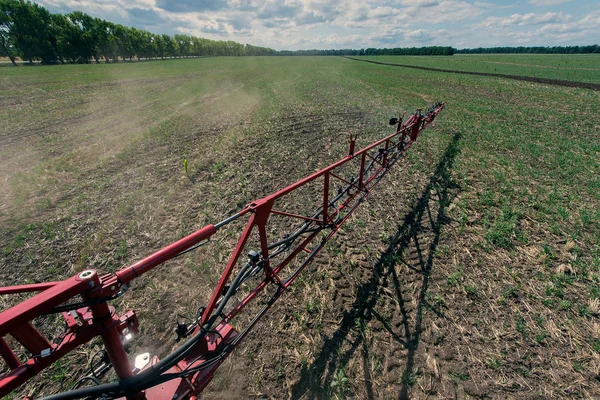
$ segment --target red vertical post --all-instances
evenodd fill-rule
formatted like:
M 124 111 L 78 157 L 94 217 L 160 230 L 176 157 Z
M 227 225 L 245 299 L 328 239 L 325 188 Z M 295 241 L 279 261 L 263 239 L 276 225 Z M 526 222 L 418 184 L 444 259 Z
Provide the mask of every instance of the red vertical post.
M 421 109 L 418 109 L 418 114 L 415 115 L 414 122 L 411 133 L 411 141 L 415 141 L 418 137 L 421 125 L 421 122 L 423 118 L 421 114 L 420 113 Z
M 255 222 L 258 227 L 261 250 L 263 261 L 263 265 L 266 277 L 271 279 L 272 275 L 272 271 L 269 264 L 268 243 L 266 229 L 266 225 L 271 212 L 273 201 L 269 201 L 264 203 L 257 207 L 256 212 L 256 217 Z
M 328 214 L 329 203 L 328 199 L 329 185 L 329 172 L 324 173 L 324 183 L 323 204 L 323 225 L 327 224 Z
M 266 231 L 266 224 L 259 224 L 258 227 L 260 244 L 261 248 L 261 252 L 263 260 L 263 265 L 266 277 L 269 278 L 273 275 L 269 265 L 268 252 L 268 243 Z
M 361 158 L 360 168 L 359 177 L 359 181 L 358 185 L 359 189 L 362 189 L 363 185 L 363 177 L 365 164 L 366 156 L 366 152 L 363 152 Z
M 350 157 L 354 155 L 356 139 L 356 136 L 352 136 L 354 135 L 350 132 L 350 141 L 348 157 Z
M 125 379 L 133 376 L 132 370 L 119 333 L 117 329 L 118 319 L 111 311 L 106 301 L 90 306 L 95 325 L 101 325 L 104 329 L 100 336 L 101 336 L 104 345 L 112 364 L 119 379 Z M 90 283 L 93 282 L 92 286 L 101 284 L 97 276 L 96 271 L 89 270 L 81 273 L 78 277 L 83 278 L 90 279 Z M 82 297 L 86 300 L 92 300 L 94 299 L 83 292 Z
M 396 131 L 396 134 L 400 133 L 400 132 L 402 129 L 403 125 L 403 121 L 404 113 L 400 115 L 399 118 Z
M 115 371 L 120 379 L 128 378 L 133 376 L 132 370 L 119 333 L 117 329 L 117 325 L 118 319 L 114 318 L 106 302 L 104 302 L 92 306 L 91 309 L 94 319 L 100 322 L 106 329 L 101 335 L 103 342 Z
M 259 237 L 261 248 L 261 250 L 262 256 L 265 261 L 265 263 L 268 263 L 268 243 L 266 231 L 266 224 L 262 224 L 258 226 L 259 230 Z
M 382 161 L 382 166 L 385 167 L 386 167 L 387 159 L 387 154 L 389 147 L 389 138 L 385 143 L 384 153 Z

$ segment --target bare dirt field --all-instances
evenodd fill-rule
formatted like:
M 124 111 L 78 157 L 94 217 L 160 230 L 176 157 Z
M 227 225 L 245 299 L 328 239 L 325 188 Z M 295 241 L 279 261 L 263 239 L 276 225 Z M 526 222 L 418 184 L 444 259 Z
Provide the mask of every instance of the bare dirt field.
M 478 76 L 469 76 L 364 63 L 337 57 L 249 57 L 158 61 L 129 64 L 0 68 L 0 236 L 0 284 L 7 285 L 64 279 L 86 268 L 115 271 L 205 225 L 222 220 L 251 202 L 339 159 L 347 150 L 347 130 L 360 134 L 358 148 L 390 133 L 387 118 L 442 99 L 449 106 L 341 230 L 223 366 L 204 394 L 207 399 L 236 398 L 600 398 L 600 127 L 597 116 L 600 91 Z M 163 356 L 176 345 L 171 334 L 178 314 L 189 316 L 206 303 L 238 237 L 234 226 L 207 246 L 144 277 L 113 304 L 120 310 L 135 309 L 140 317 L 141 335 L 134 340 L 130 354 L 149 351 Z M 38 397 L 70 388 L 86 371 L 89 358 L 100 346 L 95 342 L 43 373 L 13 395 Z M 63 328 L 48 318 L 44 330 L 58 336 Z M 0 298 L 3 310 L 11 304 L 11 298 Z

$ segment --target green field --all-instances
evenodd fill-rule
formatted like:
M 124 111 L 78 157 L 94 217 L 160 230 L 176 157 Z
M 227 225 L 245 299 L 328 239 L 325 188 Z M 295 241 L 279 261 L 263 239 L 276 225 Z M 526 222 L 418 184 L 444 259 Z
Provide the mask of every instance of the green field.
M 582 82 L 600 83 L 600 56 L 593 54 L 586 55 L 578 54 L 571 55 L 567 54 L 550 55 L 530 54 L 503 54 L 463 55 L 459 54 L 451 57 L 419 56 L 411 57 L 393 56 L 359 57 L 362 59 L 375 60 L 375 61 L 453 70 L 525 76 Z
M 283 397 L 306 398 L 490 397 L 495 398 L 600 397 L 600 333 L 600 126 L 598 115 L 600 92 L 496 78 L 443 73 L 364 63 L 337 57 L 239 57 L 94 65 L 0 68 L 0 266 L 2 285 L 62 279 L 88 267 L 112 272 L 204 225 L 222 220 L 248 203 L 339 159 L 347 149 L 347 130 L 359 133 L 359 148 L 390 132 L 386 119 L 438 100 L 448 102 L 445 110 L 326 249 L 222 368 L 207 390 L 207 398 Z M 170 339 L 176 313 L 190 314 L 207 300 L 236 238 L 233 234 L 144 278 L 114 304 L 121 310 L 136 309 L 143 331 L 131 351 L 166 354 L 174 343 Z M 471 55 L 448 57 L 377 57 L 378 61 L 599 83 L 598 56 Z M 21 394 L 36 396 L 67 389 L 86 372 L 89 348 L 31 382 Z

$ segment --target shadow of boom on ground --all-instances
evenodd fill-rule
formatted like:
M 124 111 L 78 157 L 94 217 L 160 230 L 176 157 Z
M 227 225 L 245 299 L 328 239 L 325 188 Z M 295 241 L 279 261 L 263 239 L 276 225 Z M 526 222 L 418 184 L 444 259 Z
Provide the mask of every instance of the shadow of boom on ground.
M 303 366 L 299 379 L 290 389 L 291 398 L 330 398 L 336 393 L 340 398 L 352 393 L 345 374 L 346 367 L 358 349 L 362 349 L 362 377 L 358 379 L 365 384 L 364 397 L 373 399 L 391 395 L 403 399 L 409 398 L 409 391 L 415 380 L 416 372 L 415 359 L 421 338 L 424 307 L 443 318 L 443 312 L 428 299 L 429 279 L 443 226 L 451 221 L 446 214 L 447 208 L 460 191 L 460 187 L 452 181 L 451 173 L 455 158 L 459 151 L 460 132 L 456 132 L 453 136 L 427 185 L 389 242 L 386 249 L 372 268 L 369 280 L 358 287 L 351 309 L 345 313 L 338 329 L 324 341 L 320 351 L 311 365 Z M 379 358 L 398 359 L 383 366 L 373 365 L 373 351 L 386 353 L 388 349 L 393 356 L 382 354 Z M 382 309 L 380 302 L 382 295 L 393 297 L 396 310 L 390 315 L 387 309 Z M 375 335 L 393 344 L 394 351 L 380 340 L 376 346 L 371 346 L 365 338 L 370 337 L 372 342 Z M 386 385 L 374 385 L 375 380 L 382 380 Z M 407 274 L 399 275 L 402 270 Z M 359 398 L 363 395 L 355 393 Z

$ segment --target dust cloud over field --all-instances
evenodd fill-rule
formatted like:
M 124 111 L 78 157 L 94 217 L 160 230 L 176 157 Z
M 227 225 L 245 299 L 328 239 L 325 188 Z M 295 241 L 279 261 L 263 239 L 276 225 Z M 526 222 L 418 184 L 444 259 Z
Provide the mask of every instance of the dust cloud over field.
M 1 98 L 3 124 L 0 128 L 0 138 L 4 144 L 0 151 L 0 172 L 3 178 L 0 184 L 4 217 L 13 211 L 12 207 L 22 209 L 23 203 L 32 206 L 54 203 L 67 195 L 65 183 L 74 181 L 108 165 L 117 157 L 134 156 L 144 163 L 154 162 L 132 150 L 155 132 L 173 135 L 169 130 L 186 127 L 178 125 L 194 120 L 194 128 L 235 123 L 242 113 L 255 106 L 259 98 L 244 90 L 245 83 L 233 80 L 226 73 L 208 74 L 203 70 L 144 77 L 135 69 L 143 66 L 126 65 L 111 69 L 96 65 L 88 67 L 102 70 L 95 74 L 80 66 L 67 66 L 63 76 L 57 76 L 50 79 L 32 74 L 30 80 L 15 82 L 9 77 L 4 77 L 3 82 L 8 88 L 7 95 Z

